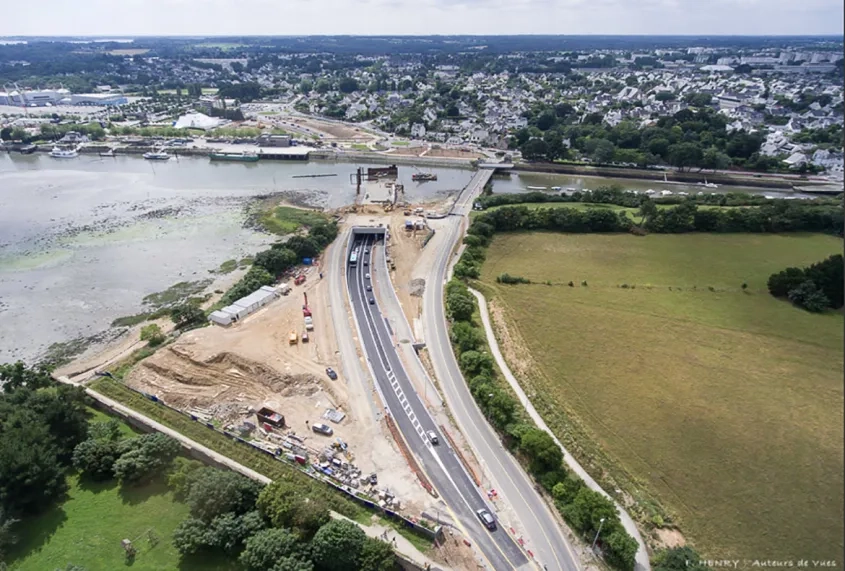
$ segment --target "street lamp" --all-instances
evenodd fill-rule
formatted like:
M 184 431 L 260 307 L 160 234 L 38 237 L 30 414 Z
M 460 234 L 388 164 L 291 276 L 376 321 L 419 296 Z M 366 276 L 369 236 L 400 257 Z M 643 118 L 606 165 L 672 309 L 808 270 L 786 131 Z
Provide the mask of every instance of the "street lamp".
M 601 518 L 600 520 L 600 524 L 593 542 L 591 546 L 591 551 L 595 553 L 595 546 L 599 537 L 605 518 Z

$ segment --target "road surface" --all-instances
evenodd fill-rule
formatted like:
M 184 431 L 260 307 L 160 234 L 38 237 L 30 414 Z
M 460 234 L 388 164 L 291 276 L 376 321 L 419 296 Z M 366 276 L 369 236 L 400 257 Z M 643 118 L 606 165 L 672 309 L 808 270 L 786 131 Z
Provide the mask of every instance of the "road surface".
M 346 265 L 347 288 L 362 346 L 378 391 L 412 452 L 437 491 L 449 507 L 453 520 L 476 545 L 494 570 L 503 570 L 535 568 L 508 532 L 500 526 L 492 532 L 483 527 L 475 513 L 482 508 L 494 513 L 447 442 L 415 391 L 393 343 L 391 332 L 372 291 L 370 259 L 383 249 L 375 236 L 354 237 L 353 247 L 361 253 L 356 266 Z M 427 435 L 430 431 L 437 435 L 440 444 L 433 445 Z M 380 283 L 390 287 L 389 276 L 378 275 Z
M 426 281 L 423 304 L 423 321 L 426 343 L 436 375 L 440 382 L 447 403 L 465 437 L 496 483 L 499 494 L 516 512 L 522 525 L 525 539 L 537 562 L 551 570 L 575 571 L 579 569 L 579 560 L 557 521 L 531 480 L 505 448 L 478 408 L 463 378 L 452 350 L 446 322 L 444 303 L 444 286 L 453 251 L 463 234 L 462 227 L 465 217 L 489 177 L 489 173 L 479 171 L 456 201 L 451 214 L 446 220 L 447 227 L 440 231 L 445 238 L 440 244 L 433 273 Z

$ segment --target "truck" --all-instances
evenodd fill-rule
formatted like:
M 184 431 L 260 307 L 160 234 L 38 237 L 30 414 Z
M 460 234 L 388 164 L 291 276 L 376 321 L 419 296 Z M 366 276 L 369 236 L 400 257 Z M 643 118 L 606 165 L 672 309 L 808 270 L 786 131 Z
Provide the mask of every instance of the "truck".
M 284 416 L 266 407 L 263 407 L 257 411 L 256 415 L 260 423 L 268 424 L 276 428 L 284 428 L 285 424 Z
M 304 283 L 306 278 L 304 274 L 300 274 L 295 277 L 294 282 L 295 285 L 300 285 Z
M 290 345 L 294 345 L 298 344 L 298 337 L 295 331 L 291 331 L 290 335 L 289 336 L 289 343 Z
M 313 318 L 310 316 L 306 316 L 304 319 L 305 322 L 305 326 L 307 331 L 311 331 L 314 329 L 313 322 Z
M 286 283 L 278 286 L 278 291 L 283 295 L 287 295 L 290 293 L 291 289 L 290 285 Z

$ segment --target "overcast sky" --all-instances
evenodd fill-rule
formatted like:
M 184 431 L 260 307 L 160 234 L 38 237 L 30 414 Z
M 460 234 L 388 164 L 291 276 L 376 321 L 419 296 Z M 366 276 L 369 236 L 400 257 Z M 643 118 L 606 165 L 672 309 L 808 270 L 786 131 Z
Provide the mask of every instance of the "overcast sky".
M 743 35 L 843 34 L 843 0 L 33 0 L 0 0 L 0 36 L 23 35 L 225 35 L 397 34 L 634 34 L 679 35 L 696 34 Z

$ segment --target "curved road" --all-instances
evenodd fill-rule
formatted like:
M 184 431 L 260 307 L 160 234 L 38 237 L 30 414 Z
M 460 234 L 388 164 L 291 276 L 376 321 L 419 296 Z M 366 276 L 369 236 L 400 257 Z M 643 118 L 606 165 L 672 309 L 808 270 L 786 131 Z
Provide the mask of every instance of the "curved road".
M 500 526 L 491 532 L 482 526 L 476 515 L 477 510 L 484 508 L 493 513 L 458 458 L 447 442 L 415 391 L 392 341 L 392 333 L 376 302 L 371 286 L 369 261 L 374 254 L 380 239 L 374 235 L 362 236 L 353 234 L 351 247 L 358 250 L 360 260 L 356 266 L 346 264 L 347 288 L 362 346 L 378 392 L 420 465 L 448 506 L 453 519 L 467 537 L 473 540 L 492 568 L 497 570 L 530 569 L 534 566 L 507 531 Z M 430 430 L 438 435 L 439 444 L 434 446 L 426 435 Z M 391 287 L 388 276 L 384 276 L 386 287 Z
M 445 393 L 446 400 L 462 432 L 495 481 L 501 496 L 516 512 L 524 529 L 524 536 L 538 563 L 546 568 L 573 571 L 579 570 L 579 560 L 556 519 L 528 476 L 505 448 L 477 406 L 464 380 L 451 346 L 444 309 L 444 287 L 453 251 L 462 235 L 462 224 L 474 201 L 489 178 L 489 174 L 479 171 L 458 199 L 446 221 L 447 227 L 439 232 L 446 236 L 437 253 L 434 271 L 425 288 L 423 304 L 423 316 L 426 344 L 437 376 Z

